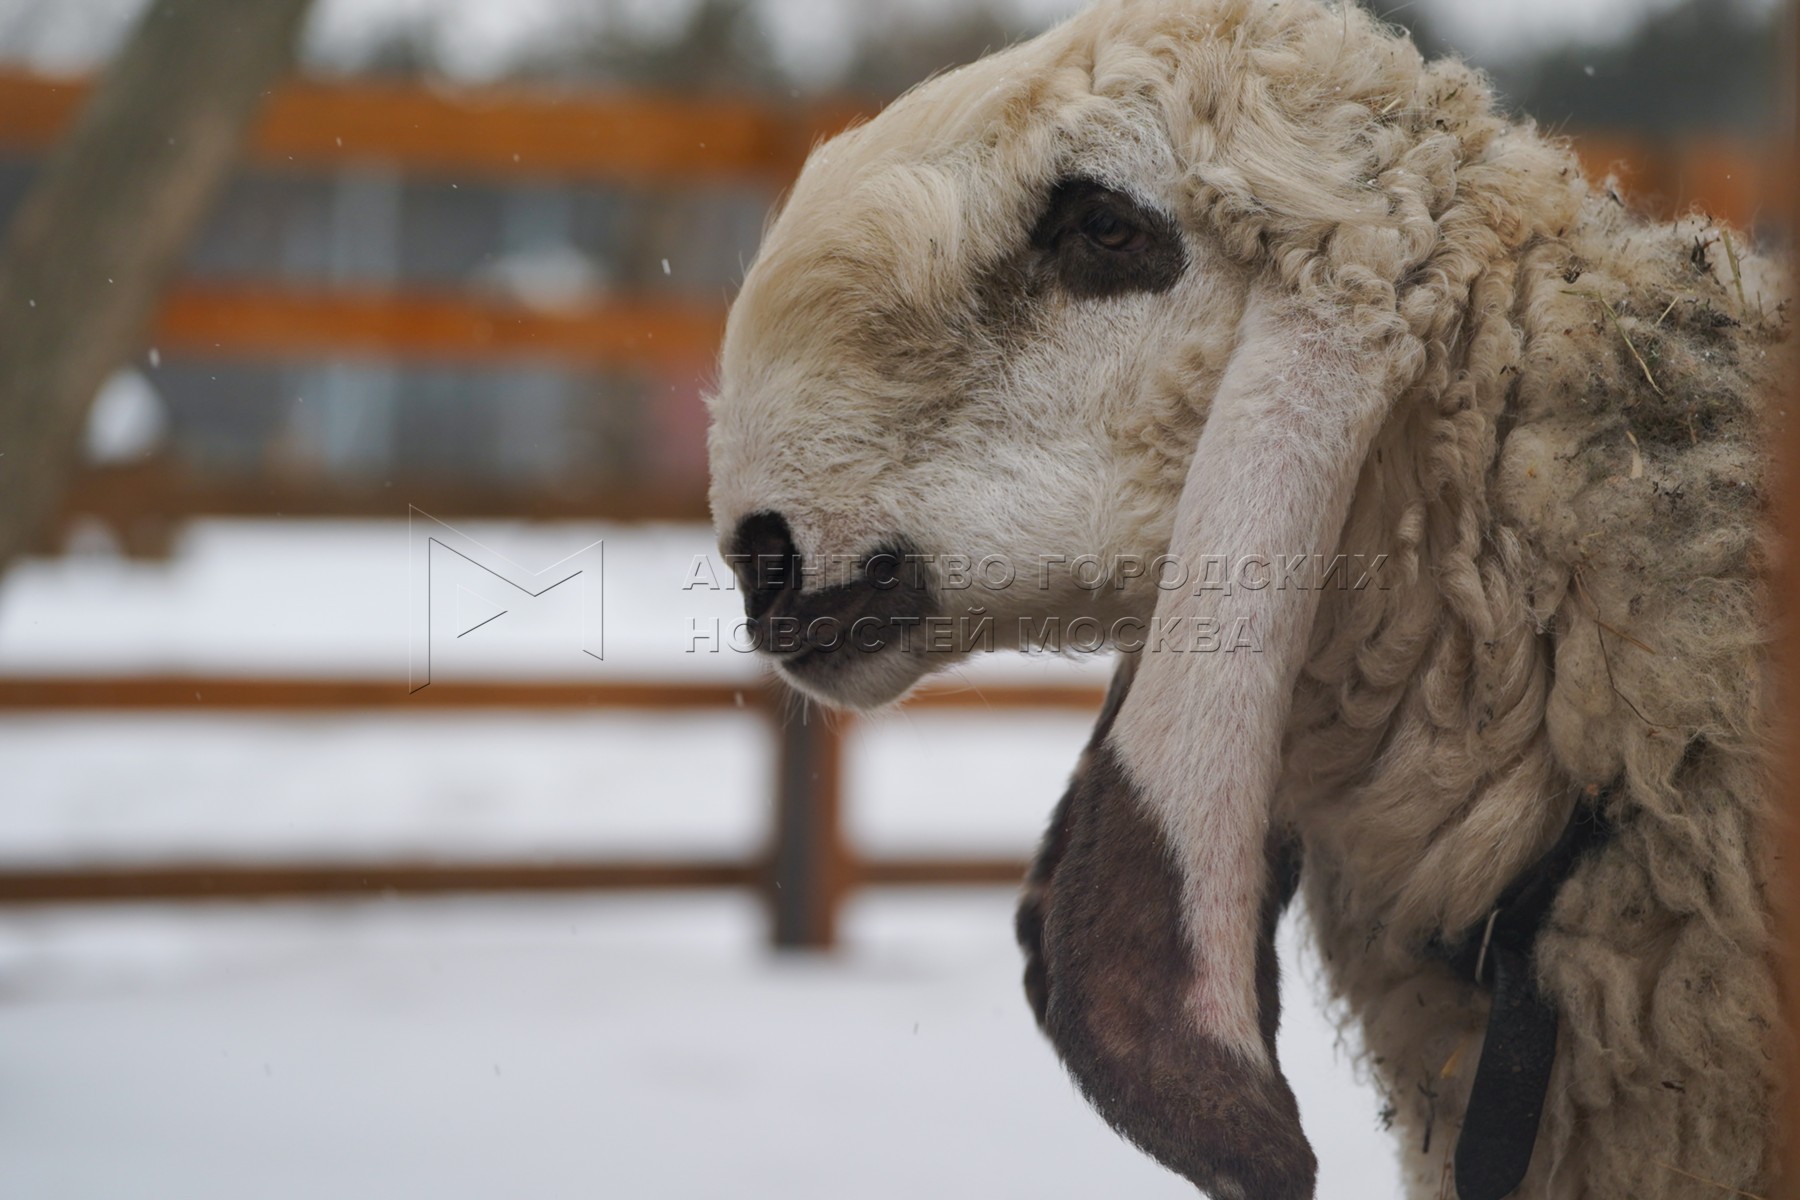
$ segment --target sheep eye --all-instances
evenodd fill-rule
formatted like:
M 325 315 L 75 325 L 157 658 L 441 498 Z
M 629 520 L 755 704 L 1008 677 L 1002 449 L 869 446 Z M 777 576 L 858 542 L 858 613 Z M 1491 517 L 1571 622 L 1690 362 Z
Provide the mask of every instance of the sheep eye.
M 1138 292 L 1161 292 L 1173 286 L 1188 265 L 1183 241 L 1171 217 L 1093 179 L 1078 177 L 1063 180 L 1054 186 L 1030 235 L 1031 248 L 1051 279 L 1077 298 L 1103 298 Z
M 1124 253 L 1140 251 L 1148 247 L 1149 239 L 1147 234 L 1113 213 L 1102 210 L 1091 213 L 1080 222 L 1080 231 L 1097 246 L 1110 251 Z

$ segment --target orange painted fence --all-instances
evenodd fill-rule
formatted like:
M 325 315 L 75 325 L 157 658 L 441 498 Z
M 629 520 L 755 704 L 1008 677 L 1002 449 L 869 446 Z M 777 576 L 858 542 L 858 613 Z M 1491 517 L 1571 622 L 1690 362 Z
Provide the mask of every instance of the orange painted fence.
M 790 181 L 812 145 L 867 112 L 866 104 L 842 98 L 783 103 L 761 96 L 697 99 L 671 94 L 508 88 L 442 90 L 408 84 L 302 81 L 279 88 L 254 133 L 247 158 L 259 167 L 327 172 L 367 164 L 396 165 L 411 173 L 451 177 L 562 179 L 624 184 L 689 186 L 748 179 L 779 187 Z M 1740 226 L 1766 213 L 1783 218 L 1791 191 L 1786 162 L 1756 139 L 1702 133 L 1668 143 L 1596 131 L 1572 137 L 1590 174 L 1598 180 L 1617 168 L 1632 198 L 1665 215 L 1696 205 Z M 0 72 L 0 153 L 35 155 L 47 149 L 64 130 L 88 92 L 85 79 Z
M 186 284 L 170 289 L 151 337 L 160 352 L 210 359 L 291 360 L 361 358 L 478 364 L 508 361 L 548 360 L 577 367 L 665 366 L 679 368 L 712 360 L 723 326 L 723 307 L 717 302 L 649 300 L 588 302 L 575 307 L 537 308 L 501 297 L 451 292 L 368 293 L 358 291 Z
M 812 144 L 858 116 L 857 106 L 841 101 L 781 104 L 765 100 L 695 99 L 668 94 L 502 88 L 441 90 L 407 83 L 294 81 L 276 90 L 255 130 L 246 156 L 253 166 L 326 172 L 367 164 L 398 164 L 409 171 L 448 177 L 564 178 L 614 183 L 691 185 L 729 179 L 761 179 L 777 187 L 793 177 Z M 0 72 L 0 150 L 36 154 L 46 150 L 70 123 L 90 89 L 86 79 Z

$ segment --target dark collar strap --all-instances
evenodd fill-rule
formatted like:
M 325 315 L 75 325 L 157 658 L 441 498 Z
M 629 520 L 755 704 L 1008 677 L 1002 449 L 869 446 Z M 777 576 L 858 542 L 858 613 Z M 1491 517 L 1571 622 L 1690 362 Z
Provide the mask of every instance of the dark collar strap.
M 1455 1178 L 1459 1200 L 1502 1200 L 1517 1188 L 1529 1166 L 1557 1049 L 1557 1010 L 1536 986 L 1532 950 L 1558 892 L 1587 852 L 1605 843 L 1614 830 L 1603 810 L 1609 788 L 1588 803 L 1579 804 L 1556 845 L 1508 885 L 1488 917 L 1453 941 L 1440 942 L 1433 948 L 1461 977 L 1491 989 L 1493 998 L 1483 1046 L 1456 1149 Z

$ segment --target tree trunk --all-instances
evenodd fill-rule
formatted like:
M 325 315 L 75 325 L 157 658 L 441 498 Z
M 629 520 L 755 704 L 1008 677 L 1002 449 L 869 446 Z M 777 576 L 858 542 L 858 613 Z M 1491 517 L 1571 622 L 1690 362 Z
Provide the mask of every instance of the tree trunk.
M 70 476 L 79 465 L 86 412 L 103 381 L 138 349 L 161 291 L 231 168 L 241 142 L 270 87 L 291 63 L 309 0 L 154 0 L 73 126 L 52 152 L 0 244 L 0 573 L 27 551 L 58 513 Z

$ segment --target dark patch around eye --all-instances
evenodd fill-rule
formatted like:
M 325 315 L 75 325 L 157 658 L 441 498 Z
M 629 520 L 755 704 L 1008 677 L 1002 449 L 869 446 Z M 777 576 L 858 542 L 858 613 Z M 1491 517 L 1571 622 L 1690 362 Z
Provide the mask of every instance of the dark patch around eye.
M 1078 177 L 1060 181 L 1052 190 L 1031 236 L 1031 243 L 1055 279 L 1073 295 L 1085 298 L 1103 298 L 1138 292 L 1157 293 L 1174 286 L 1188 263 L 1178 229 L 1168 216 L 1092 179 Z

